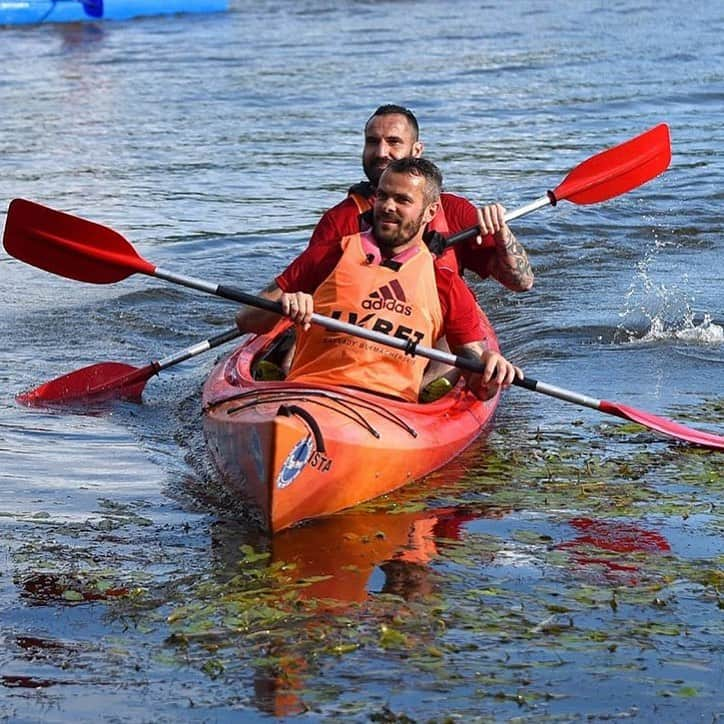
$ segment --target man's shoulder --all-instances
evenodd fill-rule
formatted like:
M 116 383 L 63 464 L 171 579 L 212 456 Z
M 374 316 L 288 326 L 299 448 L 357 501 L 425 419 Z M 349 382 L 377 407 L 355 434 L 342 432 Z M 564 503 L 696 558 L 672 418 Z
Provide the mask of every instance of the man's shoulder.
M 353 197 L 349 195 L 335 205 L 325 211 L 316 226 L 309 241 L 310 245 L 326 242 L 334 242 L 349 234 L 359 231 L 360 225 L 359 221 L 360 211 L 357 203 Z
M 344 198 L 337 203 L 330 207 L 325 211 L 325 215 L 335 214 L 343 212 L 346 212 L 351 209 L 357 209 L 354 200 L 349 195 Z
M 360 212 L 355 196 L 366 200 L 371 198 L 374 194 L 374 190 L 369 182 L 360 182 L 350 187 L 345 197 L 326 211 L 324 216 L 334 216 L 353 213 L 358 215 Z
M 369 181 L 361 181 L 351 186 L 348 190 L 348 198 L 354 194 L 368 199 L 374 195 L 375 189 Z
M 440 200 L 446 211 L 450 209 L 465 209 L 471 207 L 475 209 L 475 205 L 470 201 L 461 195 L 449 192 L 442 192 L 440 196 Z

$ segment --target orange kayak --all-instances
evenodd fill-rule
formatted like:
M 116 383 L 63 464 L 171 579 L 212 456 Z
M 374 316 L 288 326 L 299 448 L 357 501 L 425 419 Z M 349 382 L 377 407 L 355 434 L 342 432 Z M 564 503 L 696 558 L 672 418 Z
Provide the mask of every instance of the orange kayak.
M 269 333 L 257 336 L 248 335 L 240 347 L 213 369 L 202 390 L 204 430 L 210 452 L 227 488 L 244 503 L 271 534 L 311 518 L 329 515 L 390 492 L 437 469 L 455 457 L 474 441 L 493 417 L 498 398 L 483 402 L 466 389 L 462 380 L 439 400 L 423 404 L 391 399 L 358 389 L 259 379 L 259 362 L 280 357 L 291 324 L 284 319 Z M 493 329 L 487 328 L 489 342 L 496 343 Z

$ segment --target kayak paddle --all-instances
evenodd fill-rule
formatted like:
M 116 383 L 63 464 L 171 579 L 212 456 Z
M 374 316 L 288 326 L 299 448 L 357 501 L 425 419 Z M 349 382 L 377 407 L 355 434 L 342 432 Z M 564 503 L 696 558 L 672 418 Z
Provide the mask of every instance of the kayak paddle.
M 4 245 L 9 254 L 34 266 L 68 278 L 99 284 L 119 281 L 135 273 L 141 273 L 281 315 L 281 305 L 268 299 L 255 296 L 231 286 L 221 285 L 162 269 L 145 260 L 121 234 L 105 226 L 22 199 L 15 199 L 10 203 L 4 234 Z M 629 420 L 674 438 L 694 444 L 724 450 L 724 437 L 691 429 L 673 421 L 617 403 L 593 398 L 540 382 L 530 378 L 514 380 L 515 385 Z M 346 333 L 474 372 L 482 372 L 483 366 L 481 362 L 434 349 L 416 346 L 411 342 L 314 313 L 311 321 L 334 331 Z
M 634 138 L 595 155 L 576 166 L 555 189 L 536 200 L 505 215 L 506 223 L 548 205 L 556 206 L 559 201 L 566 200 L 582 205 L 601 202 L 625 193 L 647 182 L 666 170 L 671 162 L 671 148 L 669 128 L 666 124 L 660 124 Z M 447 238 L 447 246 L 462 241 L 477 233 L 477 227 L 470 227 Z
M 506 222 L 565 199 L 582 204 L 595 203 L 624 193 L 644 183 L 666 170 L 671 160 L 671 150 L 669 130 L 667 124 L 661 124 L 638 136 L 590 158 L 574 168 L 558 186 L 544 197 L 505 215 Z M 111 397 L 115 389 L 119 397 L 139 400 L 144 384 L 133 390 L 132 385 L 139 381 L 146 381 L 160 370 L 193 356 L 183 353 L 156 362 L 140 370 L 122 363 L 101 363 L 87 367 L 49 382 L 19 396 L 20 400 L 27 403 L 69 401 L 83 397 Z M 49 271 L 85 281 L 103 283 L 123 279 L 127 274 L 117 277 L 87 278 L 57 271 L 54 260 L 48 260 L 48 266 L 44 266 L 35 259 L 28 262 Z M 479 228 L 471 227 L 449 237 L 446 242 L 448 246 L 476 236 Z M 107 247 L 112 251 L 116 242 L 122 254 L 125 248 L 124 240 L 116 240 Z M 101 235 L 108 239 L 114 232 L 100 226 Z M 217 345 L 213 344 L 198 351 L 195 355 Z M 221 335 L 225 342 L 235 338 Z M 96 0 L 86 0 L 86 4 L 92 5 Z M 158 363 L 165 366 L 155 368 Z M 87 225 L 93 222 L 83 221 Z
M 118 362 L 104 362 L 91 365 L 64 375 L 16 396 L 18 402 L 28 405 L 54 403 L 66 403 L 81 400 L 92 400 L 99 401 L 117 398 L 135 401 L 140 401 L 143 390 L 147 381 L 162 370 L 242 336 L 242 332 L 235 327 L 177 353 L 152 362 L 141 368 Z

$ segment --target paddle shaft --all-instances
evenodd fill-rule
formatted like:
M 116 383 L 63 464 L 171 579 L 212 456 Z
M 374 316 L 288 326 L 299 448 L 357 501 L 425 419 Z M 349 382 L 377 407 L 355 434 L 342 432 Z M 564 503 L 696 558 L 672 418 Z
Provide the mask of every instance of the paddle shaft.
M 222 285 L 215 285 L 206 281 L 171 272 L 157 267 L 153 276 L 232 300 L 281 314 L 281 305 L 247 293 L 235 288 Z M 238 328 L 232 328 L 224 332 L 179 352 L 150 363 L 156 373 L 237 338 L 243 334 Z M 551 203 L 550 197 L 546 196 L 506 214 L 505 221 L 513 220 Z M 453 235 L 446 240 L 446 246 L 461 242 L 474 237 L 480 232 L 479 227 L 470 227 Z M 329 326 L 333 323 L 352 328 L 356 331 L 364 328 L 349 325 L 314 314 L 312 320 L 333 330 L 350 332 L 350 330 Z M 374 340 L 381 341 L 375 332 Z M 322 323 L 322 319 L 328 320 L 327 324 Z
M 168 368 L 217 347 L 227 343 L 237 338 L 243 334 L 237 327 L 234 327 L 176 353 L 167 356 L 155 362 L 151 363 L 157 372 Z
M 407 338 L 399 338 L 380 332 L 348 323 L 313 312 L 311 322 L 322 326 L 332 331 L 348 334 L 404 351 L 408 353 L 420 355 L 432 360 L 459 367 L 475 372 L 480 372 L 484 369 L 482 363 L 447 353 L 441 350 L 415 345 Z M 151 275 L 171 282 L 283 316 L 281 303 L 248 293 L 230 285 L 219 285 L 203 280 L 156 267 Z
M 514 210 L 505 214 L 504 219 L 506 224 L 509 222 L 549 205 L 556 205 L 555 197 L 549 194 Z M 448 247 L 475 237 L 481 232 L 478 226 L 471 226 L 452 235 L 446 239 L 445 246 Z
M 319 314 L 314 312 L 311 316 L 311 322 L 322 326 L 332 331 L 348 334 L 370 341 L 376 342 L 402 351 L 476 373 L 484 372 L 484 365 L 480 361 L 432 348 L 413 344 L 410 340 L 396 337 Z M 215 284 L 189 276 L 179 274 L 157 267 L 153 276 L 178 284 L 283 316 L 281 303 L 248 293 L 232 286 Z M 593 398 L 527 378 L 515 379 L 515 385 L 599 410 L 600 401 Z M 233 330 L 229 330 L 226 335 L 233 334 Z
M 522 379 L 515 378 L 513 384 L 522 388 L 632 421 L 671 437 L 714 449 L 724 450 L 724 437 L 690 428 L 670 420 L 617 403 L 598 399 L 527 377 Z M 417 345 L 408 339 L 403 339 L 321 315 L 313 313 L 310 320 L 332 331 L 348 334 L 379 343 L 412 354 L 475 373 L 484 373 L 484 365 L 480 360 L 453 354 L 440 350 Z M 156 267 L 152 275 L 166 280 L 277 314 L 282 315 L 281 303 L 255 296 L 231 286 L 214 284 L 185 275 L 181 275 Z

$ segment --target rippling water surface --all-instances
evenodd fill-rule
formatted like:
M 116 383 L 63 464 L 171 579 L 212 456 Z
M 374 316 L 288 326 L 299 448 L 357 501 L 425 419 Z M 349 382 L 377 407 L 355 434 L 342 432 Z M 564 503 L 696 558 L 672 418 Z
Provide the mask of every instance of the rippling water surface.
M 110 287 L 71 282 L 25 265 L 0 254 L 0 524 L 4 533 L 0 574 L 0 716 L 11 720 L 220 721 L 300 714 L 364 721 L 374 717 L 557 720 L 623 716 L 644 720 L 713 721 L 722 715 L 721 455 L 692 450 L 564 403 L 517 389 L 506 394 L 493 432 L 451 466 L 383 504 L 293 532 L 270 544 L 232 517 L 207 460 L 199 429 L 199 391 L 215 353 L 172 368 L 147 384 L 143 403 L 86 410 L 24 409 L 14 395 L 72 369 L 110 359 L 142 366 L 231 326 L 232 304 L 137 275 Z M 360 178 L 361 125 L 376 105 L 395 101 L 416 110 L 429 157 L 443 168 L 448 190 L 514 208 L 539 197 L 582 160 L 664 121 L 672 129 L 673 161 L 667 173 L 628 194 L 592 207 L 562 203 L 514 222 L 538 275 L 532 292 L 516 296 L 488 281 L 472 281 L 508 355 L 538 379 L 723 432 L 724 323 L 722 250 L 724 55 L 721 3 L 547 2 L 496 4 L 473 2 L 236 2 L 226 14 L 155 18 L 104 24 L 0 28 L 4 61 L 0 84 L 0 215 L 13 197 L 24 197 L 103 223 L 124 234 L 145 258 L 168 269 L 257 291 L 303 247 L 319 215 Z

